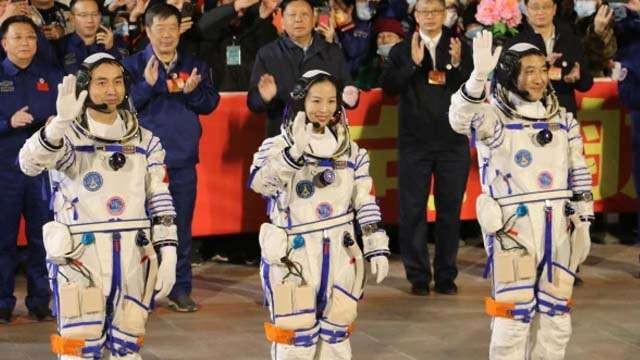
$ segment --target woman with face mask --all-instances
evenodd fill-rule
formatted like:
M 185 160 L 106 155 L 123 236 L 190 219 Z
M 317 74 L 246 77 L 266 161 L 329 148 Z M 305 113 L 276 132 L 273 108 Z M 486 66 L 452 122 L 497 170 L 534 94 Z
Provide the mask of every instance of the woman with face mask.
M 356 87 L 366 90 L 380 86 L 379 79 L 382 69 L 382 64 L 386 61 L 393 46 L 403 40 L 405 36 L 401 23 L 393 18 L 380 18 L 373 23 L 373 36 L 372 41 L 375 41 L 375 54 L 370 54 L 370 60 L 359 67 L 356 77 Z

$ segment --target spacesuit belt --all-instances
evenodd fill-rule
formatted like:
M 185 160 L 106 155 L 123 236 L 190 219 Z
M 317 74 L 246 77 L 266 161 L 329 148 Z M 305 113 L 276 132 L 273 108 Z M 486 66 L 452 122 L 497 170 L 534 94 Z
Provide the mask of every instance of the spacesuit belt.
M 135 220 L 126 220 L 102 222 L 69 225 L 69 230 L 72 235 L 94 232 L 101 232 L 128 231 L 142 229 L 149 229 L 151 225 L 150 219 L 137 219 Z
M 354 220 L 354 216 L 353 212 L 348 212 L 348 213 L 316 222 L 301 224 L 293 226 L 290 228 L 283 228 L 289 235 L 293 235 L 310 233 L 324 230 L 332 228 L 346 224 Z
M 562 189 L 558 190 L 545 191 L 530 193 L 507 196 L 494 199 L 502 206 L 506 206 L 523 203 L 539 202 L 547 200 L 552 200 L 567 199 L 573 197 L 573 192 L 570 190 Z

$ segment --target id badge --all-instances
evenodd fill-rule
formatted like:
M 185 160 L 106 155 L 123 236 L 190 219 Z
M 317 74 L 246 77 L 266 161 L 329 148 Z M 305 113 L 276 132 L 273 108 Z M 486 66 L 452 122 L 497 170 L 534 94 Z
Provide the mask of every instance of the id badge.
M 230 66 L 237 66 L 241 65 L 241 51 L 240 46 L 234 45 L 230 46 L 227 46 L 226 51 L 226 64 Z
M 428 74 L 428 84 L 433 85 L 445 85 L 446 81 L 446 73 L 442 71 L 431 70 Z
M 561 80 L 562 76 L 562 70 L 560 67 L 552 66 L 554 67 L 550 67 L 548 71 L 548 75 L 550 80 L 557 81 Z

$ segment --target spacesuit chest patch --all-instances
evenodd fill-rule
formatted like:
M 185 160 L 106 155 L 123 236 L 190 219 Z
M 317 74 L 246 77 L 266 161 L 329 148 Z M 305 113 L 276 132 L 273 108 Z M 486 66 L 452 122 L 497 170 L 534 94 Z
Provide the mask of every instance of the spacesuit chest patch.
M 116 216 L 120 215 L 124 212 L 125 206 L 125 204 L 124 199 L 118 196 L 113 196 L 107 200 L 107 208 L 110 214 Z
M 517 152 L 514 157 L 514 161 L 518 166 L 523 168 L 527 167 L 531 164 L 532 160 L 532 155 L 530 151 L 523 149 Z
M 312 197 L 315 191 L 315 188 L 312 182 L 308 180 L 300 180 L 296 185 L 296 193 L 298 197 L 306 199 Z
M 323 202 L 317 205 L 316 211 L 317 217 L 322 220 L 331 217 L 332 213 L 333 213 L 333 209 L 331 204 L 327 202 Z
M 102 187 L 103 183 L 103 177 L 98 172 L 92 171 L 87 173 L 86 173 L 84 177 L 83 178 L 83 185 L 85 189 L 91 192 L 94 192 L 98 190 Z
M 545 170 L 539 173 L 537 178 L 539 187 L 543 189 L 547 189 L 551 187 L 553 184 L 553 176 L 551 172 Z

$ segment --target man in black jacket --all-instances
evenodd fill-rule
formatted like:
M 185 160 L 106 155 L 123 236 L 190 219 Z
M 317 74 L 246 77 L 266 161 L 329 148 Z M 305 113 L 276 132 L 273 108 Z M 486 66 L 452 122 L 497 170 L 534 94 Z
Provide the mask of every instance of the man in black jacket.
M 257 51 L 262 46 L 278 38 L 276 29 L 273 25 L 271 15 L 277 6 L 276 0 L 239 0 L 233 1 L 223 0 L 220 5 L 204 13 L 198 23 L 203 40 L 200 46 L 200 57 L 206 61 L 212 69 L 214 81 L 221 92 L 236 91 L 248 91 L 249 81 Z
M 398 143 L 399 232 L 400 245 L 407 278 L 412 283 L 412 294 L 427 295 L 432 277 L 427 246 L 427 225 L 425 212 L 428 195 L 433 174 L 436 212 L 436 250 L 434 266 L 435 291 L 446 294 L 457 294 L 457 288 L 454 282 L 457 275 L 456 259 L 459 239 L 460 211 L 469 169 L 469 151 L 467 138 L 453 132 L 448 121 L 448 110 L 451 97 L 468 78 L 472 67 L 470 49 L 457 38 L 453 38 L 449 30 L 443 26 L 445 15 L 445 0 L 420 0 L 416 3 L 414 15 L 420 30 L 392 48 L 381 79 L 383 90 L 390 95 L 400 94 Z
M 523 42 L 531 43 L 544 51 L 551 66 L 549 73 L 549 78 L 558 98 L 560 105 L 565 107 L 567 111 L 577 115 L 577 106 L 574 91 L 576 90 L 584 92 L 589 90 L 593 84 L 593 78 L 589 72 L 588 64 L 582 46 L 582 41 L 575 33 L 574 29 L 567 23 L 560 19 L 554 20 L 557 9 L 556 3 L 552 0 L 525 0 L 527 11 L 527 21 L 520 26 L 518 35 L 508 42 L 507 47 L 513 44 Z
M 248 107 L 254 112 L 267 112 L 268 119 L 267 126 L 267 138 L 280 133 L 280 126 L 286 104 L 290 102 L 290 93 L 296 81 L 307 71 L 315 69 L 325 71 L 336 77 L 343 85 L 349 85 L 351 80 L 343 54 L 338 45 L 327 43 L 321 35 L 313 32 L 315 21 L 313 8 L 309 0 L 291 0 L 283 4 L 283 27 L 287 35 L 266 45 L 259 50 L 256 58 L 251 76 L 247 102 Z M 346 86 L 343 95 L 344 105 L 348 107 L 355 106 L 357 99 L 357 89 L 352 86 Z

